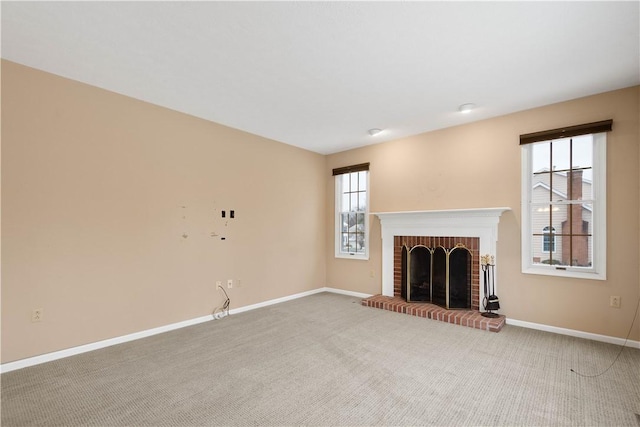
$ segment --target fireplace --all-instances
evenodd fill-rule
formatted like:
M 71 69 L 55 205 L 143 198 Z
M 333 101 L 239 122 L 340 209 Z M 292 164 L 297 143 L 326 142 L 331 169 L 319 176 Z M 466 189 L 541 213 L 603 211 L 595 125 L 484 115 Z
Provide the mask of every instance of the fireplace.
M 394 282 L 399 281 L 399 286 L 394 284 L 394 294 L 399 294 L 408 302 L 429 302 L 448 309 L 472 309 L 472 290 L 474 284 L 473 263 L 477 264 L 477 238 L 436 238 L 424 237 L 410 238 L 403 236 L 394 238 L 394 258 L 399 252 L 401 257 L 401 267 L 394 270 Z M 458 241 L 453 247 L 446 247 L 437 242 L 449 240 Z M 476 308 L 477 310 L 478 283 L 476 275 L 475 286 Z M 422 243 L 409 246 L 405 240 L 417 240 Z M 468 247 L 462 241 L 471 243 Z M 402 246 L 397 245 L 402 242 Z
M 390 297 L 402 295 L 402 258 L 401 251 L 404 244 L 411 248 L 419 244 L 432 249 L 441 246 L 446 249 L 454 248 L 458 244 L 462 244 L 471 251 L 472 258 L 471 275 L 471 310 L 480 310 L 479 303 L 484 297 L 484 291 L 479 287 L 480 270 L 479 256 L 489 254 L 495 256 L 498 237 L 498 226 L 500 215 L 511 208 L 502 207 L 498 208 L 489 208 L 425 211 L 389 212 L 375 214 L 380 219 L 382 231 L 382 295 Z M 496 289 L 498 284 L 496 279 Z
M 485 295 L 479 284 L 481 274 L 480 254 L 495 256 L 496 252 L 499 219 L 502 213 L 511 208 L 483 208 L 440 211 L 421 211 L 374 213 L 380 219 L 382 231 L 382 293 L 361 300 L 364 306 L 382 309 L 494 332 L 500 331 L 507 321 L 502 314 L 494 318 L 484 317 L 480 311 L 479 302 Z M 454 267 L 454 292 L 451 288 L 451 272 L 449 272 L 449 297 L 447 298 L 446 269 L 442 280 L 443 273 L 433 272 L 433 263 L 442 262 L 435 259 L 445 257 L 443 265 L 447 266 L 447 252 L 449 256 L 449 270 Z M 470 283 L 471 309 L 452 309 L 467 304 Z M 452 263 L 450 254 L 459 251 L 467 256 L 455 257 Z M 420 265 L 412 271 L 411 266 L 414 262 Z M 465 265 L 467 269 L 459 269 L 460 265 Z M 411 290 L 411 282 L 417 283 Z M 463 282 L 464 288 L 456 287 Z M 407 271 L 403 280 L 402 271 Z

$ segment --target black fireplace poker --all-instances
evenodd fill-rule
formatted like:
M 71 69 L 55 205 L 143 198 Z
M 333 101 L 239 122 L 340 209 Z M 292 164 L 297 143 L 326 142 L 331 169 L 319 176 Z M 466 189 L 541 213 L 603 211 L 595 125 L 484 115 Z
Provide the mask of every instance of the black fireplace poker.
M 483 271 L 484 287 L 484 291 L 483 306 L 485 310 L 481 315 L 488 318 L 496 318 L 500 316 L 494 312 L 500 309 L 499 299 L 495 294 L 495 288 L 494 269 L 495 265 L 494 261 L 494 257 L 487 254 L 488 255 L 481 256 L 481 266 Z

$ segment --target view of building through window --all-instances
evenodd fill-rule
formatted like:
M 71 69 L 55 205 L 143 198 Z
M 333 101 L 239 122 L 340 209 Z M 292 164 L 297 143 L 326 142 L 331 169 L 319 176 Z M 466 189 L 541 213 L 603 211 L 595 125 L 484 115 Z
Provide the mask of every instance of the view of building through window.
M 367 177 L 368 171 L 360 171 L 340 175 L 337 177 L 340 181 L 337 188 L 341 189 L 338 197 L 339 207 L 339 216 L 340 252 L 344 254 L 365 254 L 366 248 L 366 226 L 367 204 Z
M 593 134 L 536 143 L 531 146 L 531 155 L 532 167 L 530 215 L 532 236 L 531 245 L 532 260 L 534 264 L 544 264 L 579 267 L 591 267 L 593 260 Z

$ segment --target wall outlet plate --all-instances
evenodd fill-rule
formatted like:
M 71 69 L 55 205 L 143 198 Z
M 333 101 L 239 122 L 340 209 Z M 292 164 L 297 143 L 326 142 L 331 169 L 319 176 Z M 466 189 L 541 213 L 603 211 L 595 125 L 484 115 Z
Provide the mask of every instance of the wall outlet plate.
M 620 308 L 621 303 L 621 299 L 620 296 L 610 296 L 610 306 L 614 308 Z

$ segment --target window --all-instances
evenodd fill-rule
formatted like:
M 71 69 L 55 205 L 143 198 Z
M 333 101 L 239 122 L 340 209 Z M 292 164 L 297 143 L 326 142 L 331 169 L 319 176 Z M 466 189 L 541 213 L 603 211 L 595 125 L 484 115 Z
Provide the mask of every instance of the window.
M 555 228 L 553 227 L 545 226 L 543 229 L 543 247 L 542 251 L 546 253 L 551 252 L 551 253 L 555 252 Z
M 368 193 L 369 163 L 333 169 L 336 185 L 336 219 L 335 256 L 356 259 L 368 259 L 368 204 Z
M 521 135 L 522 156 L 522 269 L 525 273 L 606 280 L 606 132 L 611 130 L 612 120 L 599 122 L 525 135 Z

